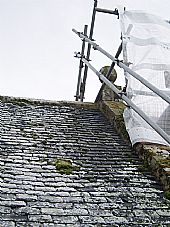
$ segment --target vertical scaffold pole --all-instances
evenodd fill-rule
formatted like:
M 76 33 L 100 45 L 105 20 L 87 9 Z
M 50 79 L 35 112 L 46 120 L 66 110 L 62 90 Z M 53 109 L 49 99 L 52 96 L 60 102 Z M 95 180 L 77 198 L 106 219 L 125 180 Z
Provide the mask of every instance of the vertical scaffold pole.
M 94 28 L 95 18 L 96 14 L 97 0 L 94 0 L 94 5 L 91 24 L 90 30 L 89 39 L 92 40 Z M 80 100 L 83 102 L 85 90 L 86 81 L 87 77 L 88 67 L 86 64 L 85 66 L 83 79 L 82 86 L 82 93 L 80 95 Z M 86 59 L 87 60 L 89 60 L 91 48 L 91 44 L 89 42 L 88 44 Z
M 77 88 L 75 97 L 76 97 L 75 101 L 78 101 L 80 98 L 81 92 L 80 94 L 81 90 L 80 92 L 81 80 L 81 74 L 83 66 L 82 58 L 80 59 L 79 70 L 78 77 Z M 81 56 L 84 57 L 85 43 L 86 43 L 85 40 L 83 40 L 82 45 Z M 84 35 L 87 36 L 87 31 L 88 25 L 85 25 L 84 28 Z

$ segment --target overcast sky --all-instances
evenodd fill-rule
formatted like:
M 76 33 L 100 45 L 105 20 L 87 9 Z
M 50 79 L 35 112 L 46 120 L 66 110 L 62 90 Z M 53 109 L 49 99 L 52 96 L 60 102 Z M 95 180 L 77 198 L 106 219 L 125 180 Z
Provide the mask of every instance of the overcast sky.
M 0 0 L 0 91 L 0 95 L 4 95 L 22 97 L 38 98 L 52 100 L 74 100 L 76 89 L 78 73 L 79 60 L 74 57 L 74 51 L 81 51 L 81 40 L 72 32 L 72 28 L 82 31 L 85 24 L 90 25 L 92 12 L 93 8 L 94 0 Z M 120 43 L 120 35 L 119 22 L 116 16 L 97 13 L 94 34 L 94 38 L 98 44 L 114 55 Z M 170 19 L 170 0 L 121 0 L 121 4 L 126 7 L 127 10 L 136 9 L 146 10 L 148 12 L 162 17 L 165 19 Z M 100 83 L 96 75 L 89 70 L 85 96 L 85 101 L 94 101 L 100 86 Z M 92 63 L 98 70 L 103 66 L 112 63 L 98 52 L 93 51 L 91 55 Z M 98 0 L 98 7 L 114 10 L 116 6 L 120 3 L 120 0 Z M 124 80 L 121 72 L 117 84 L 122 84 Z

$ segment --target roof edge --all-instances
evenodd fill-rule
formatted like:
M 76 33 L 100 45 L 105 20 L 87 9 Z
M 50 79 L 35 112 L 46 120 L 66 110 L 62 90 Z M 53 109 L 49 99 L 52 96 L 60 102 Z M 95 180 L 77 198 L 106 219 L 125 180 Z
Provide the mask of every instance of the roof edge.
M 58 101 L 52 100 L 38 99 L 30 98 L 20 97 L 4 96 L 0 96 L 0 101 L 3 102 L 9 102 L 20 106 L 33 105 L 45 105 L 62 106 L 69 106 L 79 108 L 97 109 L 99 109 L 98 108 L 97 104 L 91 102 L 87 102 L 69 101 Z

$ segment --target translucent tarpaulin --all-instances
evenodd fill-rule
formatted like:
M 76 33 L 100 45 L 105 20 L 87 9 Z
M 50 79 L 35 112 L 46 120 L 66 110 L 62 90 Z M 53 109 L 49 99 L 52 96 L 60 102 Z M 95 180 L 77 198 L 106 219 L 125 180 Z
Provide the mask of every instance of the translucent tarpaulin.
M 125 11 L 120 14 L 120 20 L 122 33 L 123 49 L 123 55 L 124 63 L 128 65 L 132 70 L 140 75 L 160 90 L 170 95 L 170 24 L 158 17 L 141 11 Z M 125 73 L 127 81 L 127 95 L 141 110 L 163 129 L 166 133 L 170 135 L 170 105 L 164 101 L 144 85 L 129 74 Z M 130 108 L 126 108 L 124 115 L 125 124 L 131 140 L 132 144 L 139 142 L 149 142 L 161 144 L 167 144 L 167 142 L 156 132 L 136 113 Z

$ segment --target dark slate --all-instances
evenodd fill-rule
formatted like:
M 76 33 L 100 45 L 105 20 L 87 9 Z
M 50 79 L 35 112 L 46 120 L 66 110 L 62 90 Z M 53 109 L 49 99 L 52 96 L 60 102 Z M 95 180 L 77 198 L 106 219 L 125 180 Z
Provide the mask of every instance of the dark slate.
M 119 226 L 127 227 L 132 226 L 170 226 L 170 212 L 168 202 L 163 196 L 163 191 L 161 186 L 159 185 L 137 157 L 133 153 L 130 147 L 123 141 L 105 118 L 98 110 L 85 108 L 47 104 L 32 104 L 20 105 L 10 102 L 0 102 L 0 173 L 0 226 L 12 227 L 16 226 L 49 227 L 89 227 L 94 226 L 98 227 Z M 62 158 L 72 160 L 74 164 L 81 168 L 70 174 L 63 174 L 57 171 L 52 162 L 58 158 Z

